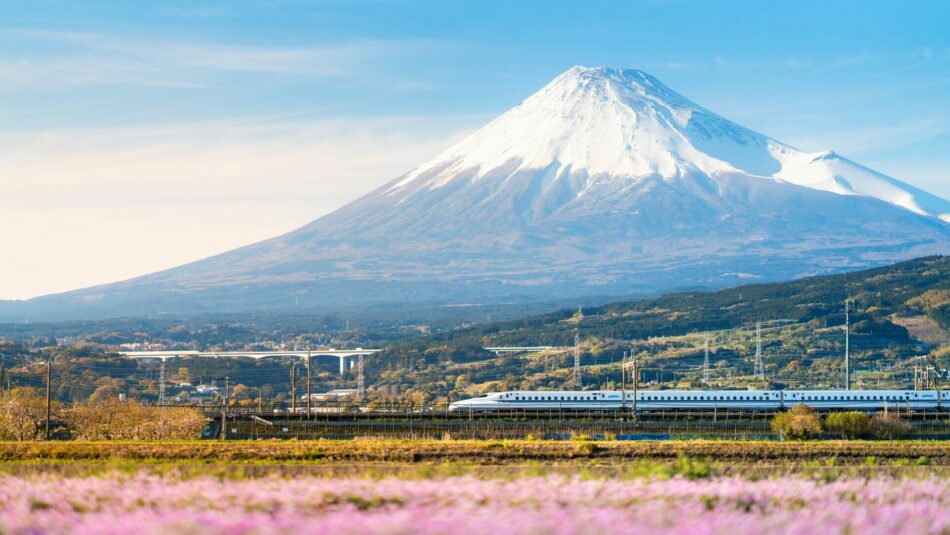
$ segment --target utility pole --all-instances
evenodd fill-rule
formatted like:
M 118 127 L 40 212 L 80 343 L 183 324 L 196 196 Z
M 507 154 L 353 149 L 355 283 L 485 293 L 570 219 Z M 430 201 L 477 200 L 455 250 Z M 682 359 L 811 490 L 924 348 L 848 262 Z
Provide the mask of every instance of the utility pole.
M 230 394 L 229 376 L 225 376 L 225 389 L 222 408 L 221 429 L 221 433 L 220 437 L 223 441 L 227 439 L 227 421 L 229 408 Z
M 0 392 L 4 392 L 4 388 L 7 383 L 6 377 L 5 362 L 5 355 L 0 352 Z
M 639 374 L 638 363 L 639 357 L 633 357 L 633 398 L 632 402 L 633 414 L 634 423 L 638 421 L 637 401 L 638 393 Z
M 579 333 L 575 331 L 574 350 L 574 359 L 573 378 L 576 388 L 579 389 L 582 387 L 582 382 L 580 366 L 579 339 Z
M 625 367 L 627 360 L 627 353 L 628 352 L 624 351 L 622 360 L 621 365 L 621 413 L 625 412 L 626 406 L 626 376 Z
M 296 373 L 297 364 L 295 360 L 292 364 L 290 372 L 291 392 L 291 410 L 292 414 L 296 414 L 297 403 L 296 394 L 297 378 Z
M 914 385 L 914 390 L 922 390 L 923 388 L 920 371 L 918 363 L 920 357 L 915 357 L 914 366 L 914 377 L 913 381 Z
M 166 398 L 165 394 L 166 386 L 166 359 L 161 357 L 160 362 L 160 368 L 159 391 L 159 406 L 165 407 L 166 402 Z
M 364 366 L 364 355 L 359 353 L 358 358 L 358 376 L 357 395 L 361 404 L 365 398 L 365 389 Z
M 49 356 L 47 361 L 46 380 L 46 410 L 45 437 L 48 442 L 51 438 L 50 426 L 51 414 L 51 372 L 52 356 Z
M 704 337 L 704 351 L 703 374 L 703 383 L 708 385 L 709 381 L 709 340 L 708 335 Z
M 310 419 L 312 414 L 312 380 L 311 363 L 312 355 L 310 350 L 308 350 L 307 361 L 306 360 L 307 379 L 306 383 L 307 393 L 307 418 Z
M 633 395 L 632 400 L 632 417 L 634 422 L 638 421 L 637 408 L 638 387 L 639 379 L 639 373 L 638 366 L 639 356 L 633 356 L 632 351 L 629 359 L 625 358 L 625 361 L 622 365 L 622 369 L 625 375 L 627 367 L 632 368 Z
M 848 297 L 845 303 L 845 313 L 846 317 L 845 334 L 846 334 L 845 341 L 845 389 L 850 391 L 851 387 L 850 366 L 850 321 L 849 312 L 852 299 Z

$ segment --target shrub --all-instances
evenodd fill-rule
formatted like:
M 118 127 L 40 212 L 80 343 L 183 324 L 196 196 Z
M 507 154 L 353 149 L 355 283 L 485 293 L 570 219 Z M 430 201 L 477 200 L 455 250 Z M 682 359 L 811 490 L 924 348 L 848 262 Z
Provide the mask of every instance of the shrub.
M 842 438 L 851 439 L 868 436 L 870 425 L 870 418 L 867 414 L 855 411 L 850 412 L 838 412 L 829 414 L 825 419 L 825 423 L 828 431 L 839 434 Z
M 871 433 L 876 437 L 887 440 L 893 440 L 905 438 L 911 434 L 914 430 L 913 425 L 900 419 L 899 415 L 891 414 L 879 414 L 871 417 L 869 428 Z
M 676 474 L 692 480 L 710 477 L 711 471 L 711 463 L 706 459 L 701 459 L 684 456 L 679 456 L 674 464 L 673 469 Z
M 592 442 L 584 442 L 577 445 L 575 449 L 575 453 L 580 456 L 590 457 L 596 454 L 600 449 L 598 445 Z
M 797 404 L 788 411 L 776 415 L 773 419 L 771 424 L 772 430 L 785 438 L 796 439 L 801 440 L 819 435 L 822 431 L 821 421 L 815 409 L 803 404 Z

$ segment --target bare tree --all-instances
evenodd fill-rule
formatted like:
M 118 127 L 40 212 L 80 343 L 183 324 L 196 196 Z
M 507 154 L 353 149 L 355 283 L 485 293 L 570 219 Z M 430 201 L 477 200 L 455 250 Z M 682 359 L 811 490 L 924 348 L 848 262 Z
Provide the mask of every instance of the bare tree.
M 43 436 L 47 417 L 45 394 L 34 388 L 18 388 L 11 391 L 9 396 L 0 399 L 0 437 L 18 441 L 38 440 Z M 54 404 L 53 414 L 59 415 L 60 411 L 58 404 Z

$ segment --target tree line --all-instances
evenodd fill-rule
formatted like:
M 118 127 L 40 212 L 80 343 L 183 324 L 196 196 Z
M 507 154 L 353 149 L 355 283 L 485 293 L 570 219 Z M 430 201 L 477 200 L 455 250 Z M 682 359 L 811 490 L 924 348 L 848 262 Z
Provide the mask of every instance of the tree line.
M 83 440 L 163 440 L 199 438 L 206 424 L 206 418 L 198 409 L 182 407 L 160 407 L 142 404 L 136 401 L 116 398 L 96 399 L 68 406 L 57 402 L 49 402 L 42 392 L 33 388 L 16 388 L 0 397 L 0 440 L 33 441 L 48 438 Z

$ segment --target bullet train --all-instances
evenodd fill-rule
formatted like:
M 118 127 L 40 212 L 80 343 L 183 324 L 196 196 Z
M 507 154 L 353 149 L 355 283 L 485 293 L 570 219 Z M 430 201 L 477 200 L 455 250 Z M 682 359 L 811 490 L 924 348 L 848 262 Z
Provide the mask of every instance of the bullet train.
M 886 408 L 920 410 L 950 409 L 950 391 L 932 390 L 784 390 L 758 391 L 730 390 L 642 390 L 637 393 L 637 411 L 699 410 L 726 409 L 760 411 L 780 411 L 802 403 L 819 410 L 880 410 Z M 450 403 L 449 411 L 482 412 L 531 411 L 613 411 L 632 408 L 633 392 L 627 390 L 623 401 L 621 391 L 510 391 L 484 394 L 473 398 Z

